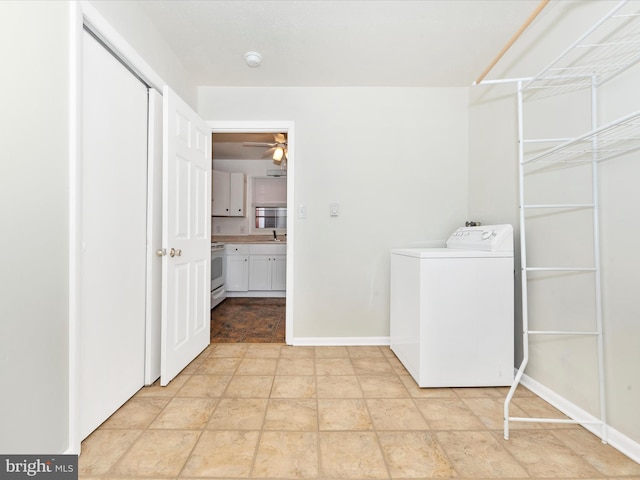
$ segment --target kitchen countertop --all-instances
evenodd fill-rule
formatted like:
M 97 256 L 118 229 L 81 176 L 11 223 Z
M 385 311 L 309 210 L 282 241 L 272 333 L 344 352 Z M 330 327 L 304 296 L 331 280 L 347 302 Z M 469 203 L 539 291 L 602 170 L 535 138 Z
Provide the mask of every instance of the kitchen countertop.
M 211 242 L 233 243 L 240 244 L 287 244 L 286 236 L 282 235 L 278 235 L 278 241 L 273 241 L 273 235 L 253 235 L 251 236 L 211 236 Z

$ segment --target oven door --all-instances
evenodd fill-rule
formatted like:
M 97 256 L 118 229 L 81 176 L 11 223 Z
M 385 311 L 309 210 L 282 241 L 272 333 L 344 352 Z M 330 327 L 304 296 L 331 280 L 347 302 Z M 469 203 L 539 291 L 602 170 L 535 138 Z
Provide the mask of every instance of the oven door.
M 210 290 L 213 291 L 224 285 L 225 281 L 225 262 L 224 247 L 212 247 L 211 252 L 211 286 Z

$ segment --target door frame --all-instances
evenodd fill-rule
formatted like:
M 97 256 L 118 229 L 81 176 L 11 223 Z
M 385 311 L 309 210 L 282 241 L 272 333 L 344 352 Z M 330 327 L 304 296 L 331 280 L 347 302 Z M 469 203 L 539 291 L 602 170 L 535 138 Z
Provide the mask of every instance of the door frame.
M 289 345 L 293 344 L 295 306 L 294 301 L 294 275 L 295 225 L 294 208 L 292 208 L 294 202 L 295 138 L 295 121 L 208 121 L 207 123 L 211 128 L 212 133 L 267 133 L 280 132 L 287 133 L 287 207 L 287 238 L 286 293 L 285 322 L 285 342 Z
M 69 149 L 68 182 L 69 187 L 68 208 L 69 223 L 68 227 L 69 245 L 67 254 L 69 261 L 68 306 L 69 310 L 68 335 L 68 442 L 65 454 L 79 454 L 82 442 L 78 410 L 79 405 L 80 319 L 79 313 L 80 301 L 79 287 L 81 258 L 82 204 L 81 186 L 82 170 L 82 124 L 83 66 L 82 57 L 83 45 L 82 34 L 85 27 L 89 30 L 115 54 L 117 58 L 153 89 L 162 94 L 162 86 L 167 84 L 136 51 L 89 2 L 82 0 L 78 2 L 71 2 L 69 8 L 69 52 L 70 56 L 69 69 Z

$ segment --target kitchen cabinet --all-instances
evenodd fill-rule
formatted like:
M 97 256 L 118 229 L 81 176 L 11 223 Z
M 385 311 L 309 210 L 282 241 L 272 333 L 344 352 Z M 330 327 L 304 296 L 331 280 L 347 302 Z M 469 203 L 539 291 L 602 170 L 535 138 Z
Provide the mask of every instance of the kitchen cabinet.
M 226 252 L 226 274 L 225 287 L 227 292 L 244 292 L 249 290 L 249 245 L 239 244 L 227 244 L 225 248 Z
M 249 284 L 249 290 L 285 290 L 286 274 L 286 255 L 251 255 L 249 267 L 250 271 Z
M 226 291 L 233 293 L 229 296 L 267 297 L 274 296 L 283 296 L 286 289 L 286 244 L 248 244 L 227 244 L 225 248 L 226 252 Z
M 221 216 L 246 217 L 246 177 L 244 173 L 240 172 L 226 172 L 214 170 L 212 177 L 212 216 Z
M 272 290 L 277 291 L 286 291 L 286 255 L 274 255 L 274 260 L 271 267 L 272 269 L 272 277 L 271 275 L 272 283 Z
M 250 246 L 249 267 L 249 291 L 282 291 L 286 290 L 286 245 L 270 245 L 261 244 Z
M 252 192 L 253 203 L 258 206 L 287 206 L 287 177 L 253 177 Z

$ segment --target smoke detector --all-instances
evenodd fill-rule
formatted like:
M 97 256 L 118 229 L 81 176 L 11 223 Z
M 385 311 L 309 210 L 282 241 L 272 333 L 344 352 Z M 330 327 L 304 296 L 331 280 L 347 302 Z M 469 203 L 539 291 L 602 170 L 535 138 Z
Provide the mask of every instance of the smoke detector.
M 248 66 L 253 68 L 257 67 L 261 64 L 262 56 L 258 52 L 250 51 L 251 52 L 246 52 L 244 56 Z

